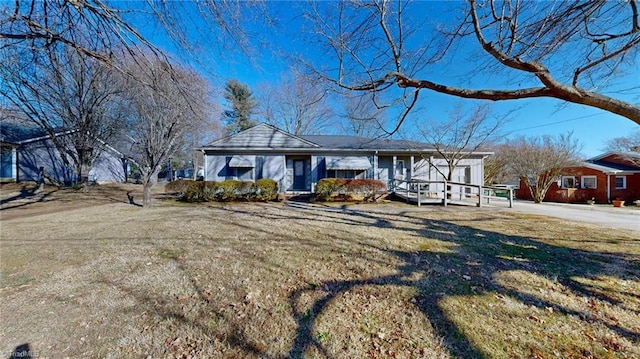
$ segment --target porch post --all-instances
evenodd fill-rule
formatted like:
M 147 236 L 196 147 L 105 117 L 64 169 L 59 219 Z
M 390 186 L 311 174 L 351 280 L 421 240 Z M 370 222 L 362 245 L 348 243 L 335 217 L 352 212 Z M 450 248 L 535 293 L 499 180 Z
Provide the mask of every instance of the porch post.
M 509 208 L 513 208 L 513 193 L 514 189 L 513 188 L 509 188 Z
M 610 185 L 610 181 L 611 175 L 609 174 L 607 174 L 607 202 L 609 203 L 611 202 Z
M 311 192 L 314 192 L 315 186 L 318 180 L 319 176 L 317 164 L 317 156 L 311 155 L 310 158 L 311 176 L 310 174 L 311 182 L 310 186 Z
M 378 151 L 376 151 L 373 156 L 373 172 L 372 179 L 379 180 L 380 180 L 380 178 L 378 168 Z
M 408 179 L 413 179 L 414 169 L 414 155 L 410 156 L 410 178 Z
M 392 160 L 392 168 L 390 172 L 391 172 L 391 179 L 393 186 L 393 192 L 395 192 L 397 187 L 396 176 L 397 156 L 395 155 L 393 155 Z
M 11 155 L 12 159 L 11 158 L 12 170 L 12 179 L 14 182 L 18 182 L 18 174 L 19 168 L 17 151 L 16 147 L 12 147 L 11 151 Z
M 445 179 L 443 180 L 444 188 L 443 205 L 446 207 L 448 205 L 447 200 L 448 191 L 447 190 L 447 180 Z

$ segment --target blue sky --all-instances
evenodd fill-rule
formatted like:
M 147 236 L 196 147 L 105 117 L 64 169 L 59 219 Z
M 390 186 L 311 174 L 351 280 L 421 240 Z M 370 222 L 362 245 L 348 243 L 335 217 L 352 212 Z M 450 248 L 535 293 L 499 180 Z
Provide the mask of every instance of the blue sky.
M 277 53 L 300 54 L 311 57 L 316 64 L 323 64 L 323 59 L 314 48 L 307 43 L 304 31 L 300 31 L 301 20 L 296 15 L 303 3 L 293 2 L 271 3 L 279 10 L 273 18 L 275 26 L 267 29 L 256 23 L 248 27 L 248 31 L 255 33 L 255 40 L 263 41 L 248 57 L 244 54 L 219 45 L 209 34 L 195 28 L 201 25 L 196 22 L 183 28 L 189 36 L 201 40 L 201 63 L 191 61 L 210 78 L 214 86 L 221 89 L 226 79 L 235 78 L 249 85 L 254 91 L 261 84 L 278 81 L 283 73 L 288 71 L 289 60 Z M 610 139 L 627 135 L 640 127 L 632 121 L 605 111 L 585 106 L 565 103 L 557 99 L 536 99 L 498 102 L 492 105 L 494 112 L 501 113 L 516 109 L 512 116 L 513 120 L 503 127 L 506 138 L 517 135 L 534 136 L 572 132 L 582 145 L 582 154 L 588 158 L 600 154 Z M 412 119 L 435 120 L 448 117 L 448 111 L 456 104 L 466 100 L 423 90 L 419 104 L 422 111 L 411 114 Z M 624 78 L 613 79 L 624 88 L 636 88 L 626 93 L 612 93 L 613 97 L 639 104 L 640 67 L 636 64 Z M 447 85 L 451 73 L 462 74 L 471 71 L 474 65 L 470 62 L 459 61 L 438 68 L 428 76 Z M 419 18 L 427 14 L 440 14 L 433 22 L 447 22 L 449 14 L 442 15 L 442 7 L 454 8 L 459 4 L 455 2 L 425 2 L 419 4 L 414 16 Z M 138 25 L 141 32 L 159 46 L 176 55 L 180 53 L 169 42 L 158 27 L 149 22 Z M 474 76 L 473 85 L 479 88 L 495 85 L 507 86 L 511 85 L 500 81 L 500 76 L 490 73 Z M 412 128 L 405 123 L 401 131 L 411 136 Z M 475 45 L 469 42 L 469 49 L 463 47 L 456 51 L 463 54 Z

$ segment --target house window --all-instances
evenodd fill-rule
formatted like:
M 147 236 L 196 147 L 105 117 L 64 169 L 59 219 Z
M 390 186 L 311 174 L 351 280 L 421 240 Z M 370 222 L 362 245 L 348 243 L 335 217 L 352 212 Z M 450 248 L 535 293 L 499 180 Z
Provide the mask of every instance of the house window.
M 237 179 L 243 181 L 252 181 L 253 179 L 253 168 L 237 168 Z
M 597 177 L 595 176 L 582 176 L 581 181 L 581 188 L 588 189 L 596 189 L 597 187 Z
M 577 187 L 574 185 L 576 184 L 575 177 L 573 176 L 562 176 L 561 184 L 563 189 L 573 188 Z
M 615 179 L 615 188 L 618 189 L 626 189 L 626 176 L 616 176 Z
M 327 177 L 332 178 L 354 179 L 356 178 L 361 179 L 365 179 L 366 177 L 366 171 L 364 170 L 327 170 Z

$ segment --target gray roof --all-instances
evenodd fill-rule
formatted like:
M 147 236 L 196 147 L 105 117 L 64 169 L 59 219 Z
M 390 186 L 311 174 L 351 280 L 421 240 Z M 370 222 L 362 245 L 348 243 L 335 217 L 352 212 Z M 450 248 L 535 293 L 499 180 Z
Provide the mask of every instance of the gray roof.
M 232 149 L 276 149 L 280 148 L 295 149 L 317 148 L 319 146 L 313 143 L 293 135 L 267 124 L 260 124 L 258 125 L 230 136 L 214 141 L 203 147 L 203 149 L 217 149 L 221 148 Z
M 610 172 L 633 171 L 640 171 L 640 169 L 636 166 L 631 166 L 612 162 L 597 160 L 599 161 L 592 161 L 590 160 L 585 162 L 590 167 L 594 169 L 599 170 L 603 172 Z
M 298 137 L 300 137 L 317 144 L 327 149 L 362 150 L 389 150 L 393 151 L 404 150 L 433 150 L 433 146 L 427 144 L 414 141 L 392 139 L 384 138 L 370 139 L 356 136 L 336 135 L 303 135 Z
M 272 149 L 295 150 L 307 149 L 312 150 L 318 149 L 327 150 L 356 150 L 379 151 L 431 151 L 435 150 L 431 145 L 414 141 L 383 138 L 371 139 L 356 136 L 336 135 L 303 135 L 297 136 L 286 132 L 268 124 L 261 124 L 238 133 L 212 142 L 201 148 L 205 150 L 227 150 L 231 149 L 240 150 L 268 150 Z
M 42 137 L 47 135 L 46 131 L 40 128 L 34 126 L 30 126 L 23 124 L 13 122 L 9 121 L 0 121 L 0 142 L 16 144 L 20 143 L 27 140 Z

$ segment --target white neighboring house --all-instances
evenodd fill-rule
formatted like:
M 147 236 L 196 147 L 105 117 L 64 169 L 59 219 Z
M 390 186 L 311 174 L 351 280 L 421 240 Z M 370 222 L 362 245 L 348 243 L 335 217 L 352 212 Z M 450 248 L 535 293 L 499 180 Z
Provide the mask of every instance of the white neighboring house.
M 9 122 L 2 121 L 0 125 L 0 157 L 1 161 L 0 180 L 17 182 L 26 181 L 38 181 L 40 174 L 40 168 L 42 168 L 45 176 L 59 183 L 71 183 L 75 181 L 77 176 L 73 169 L 65 165 L 61 154 L 52 143 L 51 136 L 39 129 Z M 112 182 L 124 182 L 127 178 L 126 160 L 124 155 L 105 143 L 101 143 L 98 149 L 99 154 L 93 163 L 88 175 L 90 181 L 99 183 Z M 61 132 L 55 136 L 66 136 L 70 132 Z
M 267 124 L 261 124 L 236 134 L 214 141 L 200 148 L 204 155 L 204 179 L 208 181 L 222 181 L 232 179 L 251 181 L 263 178 L 270 178 L 277 181 L 281 192 L 296 193 L 308 193 L 313 191 L 318 180 L 325 178 L 352 178 L 375 179 L 384 182 L 392 192 L 397 180 L 441 180 L 443 176 L 437 172 L 436 167 L 446 172 L 446 163 L 432 146 L 424 143 L 403 140 L 383 139 L 369 139 L 355 136 L 333 135 L 294 135 Z M 454 181 L 477 185 L 483 185 L 483 159 L 492 153 L 486 152 L 475 152 L 467 155 L 455 169 Z

